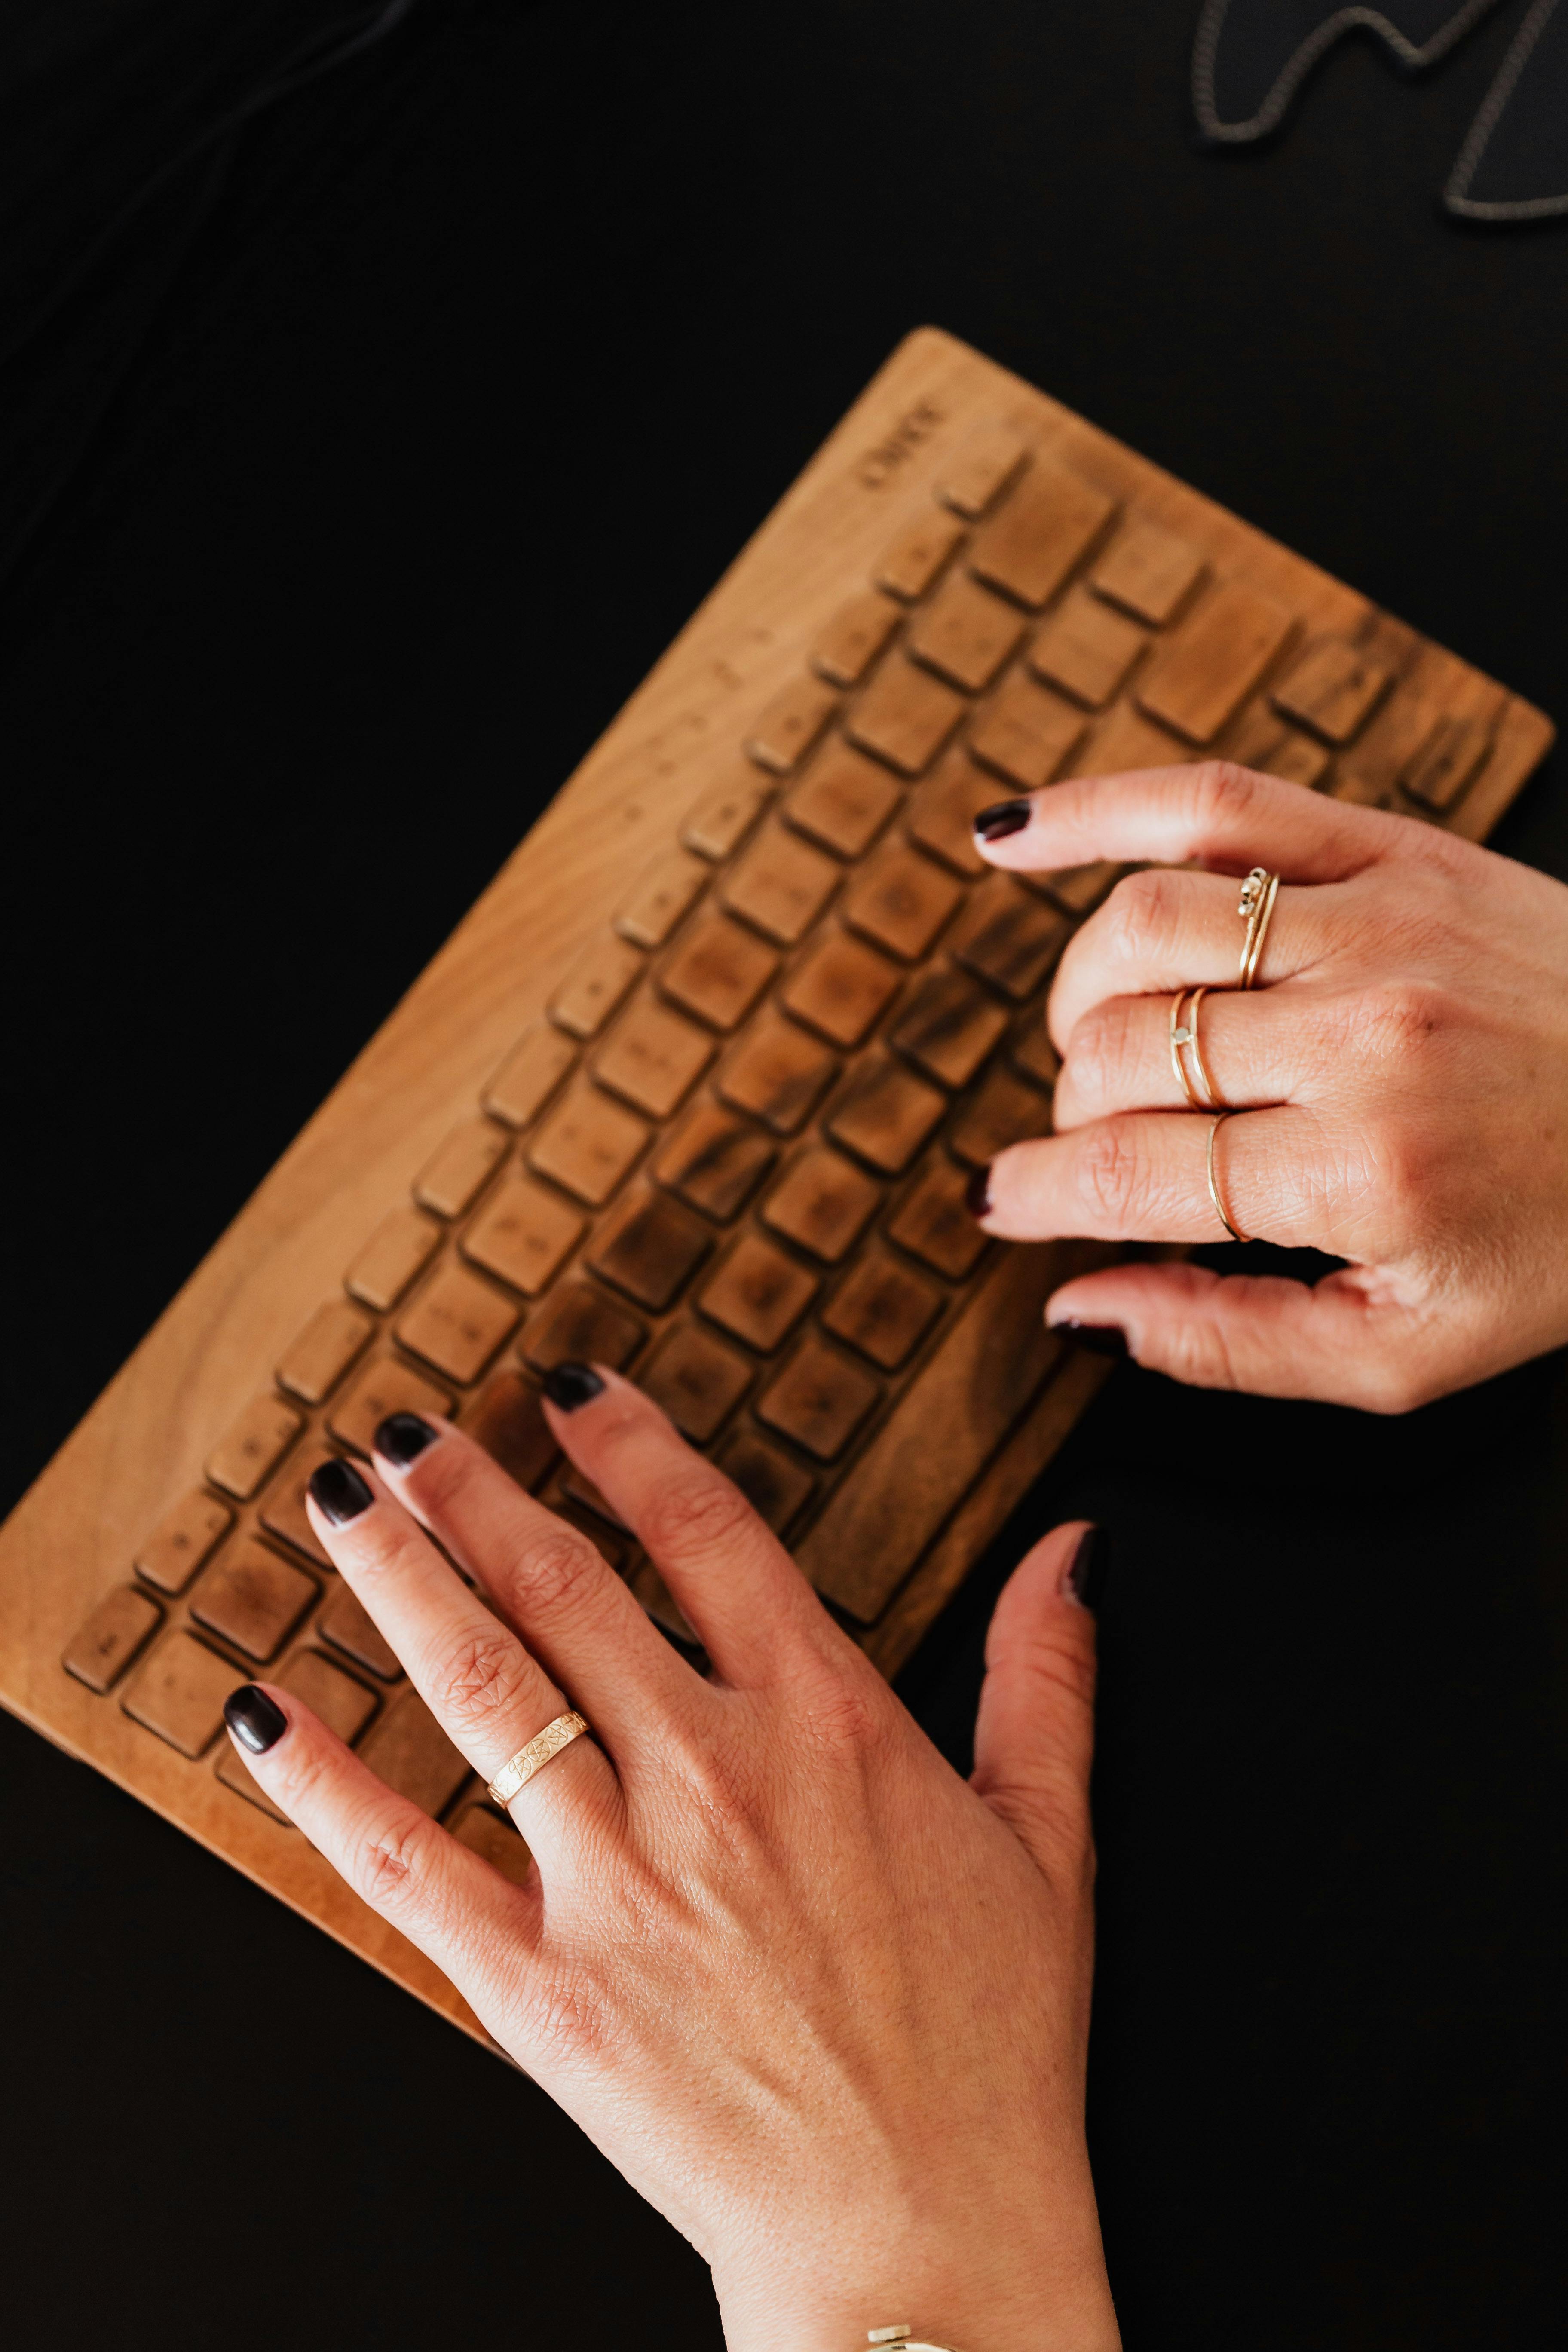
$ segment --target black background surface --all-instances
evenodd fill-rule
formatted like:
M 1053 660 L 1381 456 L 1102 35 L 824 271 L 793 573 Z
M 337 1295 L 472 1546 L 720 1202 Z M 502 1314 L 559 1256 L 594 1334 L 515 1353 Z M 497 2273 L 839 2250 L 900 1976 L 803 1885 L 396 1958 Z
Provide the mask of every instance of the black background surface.
M 802 0 L 769 11 L 427 0 L 395 35 L 170 180 L 0 380 L 6 1092 L 4 1500 L 21 1492 L 894 342 L 925 320 L 959 333 L 1556 712 L 1563 691 L 1568 247 L 1562 231 L 1463 232 L 1435 200 L 1520 12 L 1509 7 L 1432 82 L 1407 87 L 1361 45 L 1335 53 L 1273 150 L 1212 158 L 1191 143 L 1184 86 L 1196 1 Z M 1535 2347 L 1558 2338 L 1563 1986 L 1565 1370 L 1553 1358 L 1402 1422 L 1206 1395 L 1122 1370 L 1023 1517 L 1098 1517 L 1113 1538 L 1097 1800 L 1103 1900 L 1090 2124 L 1112 2275 L 1131 2347 Z M 0 1717 L 0 2028 L 7 2087 L 3 2325 L 19 2345 L 304 2346 L 719 2341 L 704 2270 L 536 2091 L 89 1771 Z M 304 5 L 26 0 L 0 49 L 0 249 L 15 326 L 142 183 L 319 20 Z M 910 1699 L 962 1763 L 995 1562 L 987 1562 L 905 1676 Z M 1568 876 L 1568 797 L 1559 763 L 1508 819 L 1502 846 Z

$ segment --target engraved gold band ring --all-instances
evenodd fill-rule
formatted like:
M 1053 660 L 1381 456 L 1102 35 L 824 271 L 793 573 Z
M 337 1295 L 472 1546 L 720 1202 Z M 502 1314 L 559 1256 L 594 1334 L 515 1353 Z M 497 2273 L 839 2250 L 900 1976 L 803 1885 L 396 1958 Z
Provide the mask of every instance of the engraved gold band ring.
M 1246 924 L 1246 934 L 1241 952 L 1238 986 L 1244 991 L 1253 988 L 1279 886 L 1279 877 L 1259 866 L 1252 868 L 1243 882 L 1237 912 Z
M 560 1716 L 512 1756 L 487 1788 L 490 1801 L 504 1808 L 543 1767 L 570 1744 L 590 1729 L 584 1716 L 574 1711 Z

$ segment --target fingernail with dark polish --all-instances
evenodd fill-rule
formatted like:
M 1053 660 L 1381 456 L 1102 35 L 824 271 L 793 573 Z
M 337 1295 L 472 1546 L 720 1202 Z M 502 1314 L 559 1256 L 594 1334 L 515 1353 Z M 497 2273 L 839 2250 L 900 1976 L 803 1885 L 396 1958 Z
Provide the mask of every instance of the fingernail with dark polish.
M 973 820 L 973 832 L 981 840 L 988 842 L 999 840 L 1024 829 L 1029 822 L 1032 813 L 1032 803 L 1027 798 L 1016 798 L 984 808 Z
M 225 1702 L 223 1712 L 226 1723 L 246 1748 L 255 1755 L 265 1754 L 275 1746 L 288 1728 L 288 1718 L 269 1696 L 253 1683 L 237 1689 Z
M 1062 1576 L 1061 1590 L 1091 1612 L 1097 1613 L 1104 1590 L 1107 1559 L 1103 1530 L 1091 1526 L 1085 1529 Z
M 986 1163 L 973 1169 L 966 1182 L 964 1196 L 967 1208 L 974 1218 L 983 1219 L 990 1213 L 992 1204 L 989 1192 L 990 1164 Z
M 309 1481 L 309 1493 L 331 1525 L 337 1528 L 351 1522 L 369 1507 L 374 1499 L 372 1489 L 350 1462 L 335 1457 L 320 1464 Z
M 604 1392 L 606 1382 L 591 1366 L 580 1362 L 565 1361 L 556 1365 L 545 1375 L 542 1384 L 547 1399 L 563 1411 L 571 1412 L 590 1402 Z
M 1100 1326 L 1074 1320 L 1064 1321 L 1050 1327 L 1065 1335 L 1079 1346 L 1089 1351 L 1115 1360 L 1129 1360 L 1131 1352 L 1125 1333 L 1121 1328 L 1114 1325 Z
M 380 1422 L 374 1435 L 374 1450 L 399 1470 L 407 1468 L 426 1448 L 435 1442 L 439 1433 L 416 1415 L 408 1412 L 396 1412 Z

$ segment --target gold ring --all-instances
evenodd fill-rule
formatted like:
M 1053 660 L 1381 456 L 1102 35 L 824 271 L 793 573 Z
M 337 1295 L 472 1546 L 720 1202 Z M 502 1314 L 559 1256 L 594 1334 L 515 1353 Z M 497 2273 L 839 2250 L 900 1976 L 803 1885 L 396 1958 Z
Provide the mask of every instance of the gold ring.
M 1215 1213 L 1230 1239 L 1238 1243 L 1245 1243 L 1249 1239 L 1233 1222 L 1223 1201 L 1216 1176 L 1215 1156 L 1215 1139 L 1219 1129 L 1228 1118 L 1237 1115 L 1235 1111 L 1225 1110 L 1213 1119 L 1206 1141 L 1206 1175 L 1208 1192 Z
M 1169 1027 L 1170 1052 L 1173 1069 L 1191 1107 L 1202 1112 L 1231 1110 L 1218 1091 L 1204 1055 L 1198 1027 L 1198 1014 L 1203 998 L 1210 992 L 1207 983 L 1192 990 L 1184 988 L 1177 992 L 1172 1002 Z M 1195 1090 L 1183 1057 L 1183 1048 L 1190 1050 L 1198 1076 L 1208 1098 L 1205 1100 Z M 1184 1019 L 1180 1011 L 1184 998 L 1191 998 Z
M 1253 987 L 1279 885 L 1279 876 L 1260 867 L 1252 868 L 1243 883 L 1237 910 L 1247 926 L 1240 960 L 1239 987 L 1245 991 Z
M 587 1721 L 574 1710 L 556 1718 L 510 1759 L 489 1786 L 488 1796 L 504 1810 L 518 1793 L 552 1758 L 590 1729 Z

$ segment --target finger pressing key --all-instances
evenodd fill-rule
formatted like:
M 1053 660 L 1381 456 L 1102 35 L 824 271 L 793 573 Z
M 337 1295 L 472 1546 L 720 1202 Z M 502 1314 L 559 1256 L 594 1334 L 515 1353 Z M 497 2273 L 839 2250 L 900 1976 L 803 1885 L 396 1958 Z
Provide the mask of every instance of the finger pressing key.
M 490 1782 L 512 1756 L 573 1705 L 511 1632 L 468 1590 L 400 1504 L 348 1462 L 334 1458 L 317 1468 L 308 1489 L 310 1517 L 330 1557 L 385 1636 L 438 1722 L 470 1765 Z M 579 1739 L 512 1801 L 513 1814 L 545 1871 L 619 1808 L 618 1784 L 605 1751 L 589 1739 Z
M 737 1685 L 777 1680 L 782 1668 L 806 1645 L 850 1648 L 785 1550 L 736 1486 L 683 1439 L 658 1407 L 630 1382 L 602 1368 L 563 1364 L 545 1385 L 552 1423 L 564 1449 L 642 1540 L 724 1680 Z

